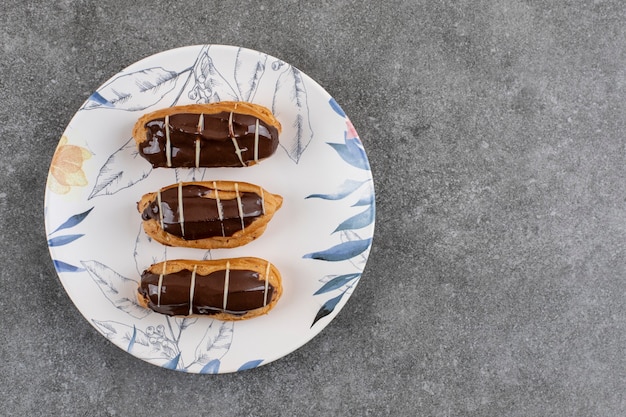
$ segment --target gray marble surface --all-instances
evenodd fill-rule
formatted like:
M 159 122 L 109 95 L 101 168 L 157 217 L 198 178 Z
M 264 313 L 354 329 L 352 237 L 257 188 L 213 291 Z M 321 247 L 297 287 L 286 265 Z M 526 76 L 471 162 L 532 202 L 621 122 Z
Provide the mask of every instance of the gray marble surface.
M 204 1 L 6 1 L 0 14 L 0 135 L 0 219 L 1 225 L 0 414 L 10 416 L 131 416 L 136 415 L 323 416 L 626 416 L 624 393 L 626 379 L 626 158 L 624 134 L 626 119 L 626 7 L 622 1 L 392 1 L 388 2 Z M 85 321 L 61 287 L 48 253 L 43 222 L 43 195 L 49 163 L 57 143 L 70 118 L 92 91 L 124 67 L 153 53 L 179 46 L 206 43 L 238 45 L 269 53 L 295 65 L 323 85 L 351 116 L 369 155 L 377 192 L 377 228 L 370 259 L 358 288 L 337 318 L 306 346 L 275 362 L 247 372 L 213 376 L 189 375 L 158 368 L 132 357 L 110 343 Z

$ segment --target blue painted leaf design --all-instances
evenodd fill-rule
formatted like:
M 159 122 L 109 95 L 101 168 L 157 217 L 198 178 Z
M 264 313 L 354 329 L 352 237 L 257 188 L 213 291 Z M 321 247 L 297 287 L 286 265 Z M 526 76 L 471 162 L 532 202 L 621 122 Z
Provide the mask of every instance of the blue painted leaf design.
M 318 311 L 311 325 L 311 327 L 321 319 L 327 316 L 332 313 L 339 302 L 345 293 L 346 292 L 342 292 L 342 293 L 335 297 L 325 302 L 322 306 Z
M 354 257 L 348 261 L 355 266 L 358 270 L 363 270 L 368 258 L 369 250 L 366 250 Z M 345 230 L 340 232 L 340 238 L 342 242 L 346 242 L 357 241 L 362 239 L 358 233 L 353 230 Z
M 167 363 L 177 356 L 180 352 L 175 344 L 170 340 L 161 336 L 150 336 L 145 332 L 137 327 L 114 321 L 104 321 L 92 320 L 96 328 L 108 339 L 118 346 L 122 347 L 128 347 L 127 351 L 132 354 L 142 359 L 152 360 L 159 364 Z
M 127 348 L 126 351 L 130 353 L 132 350 L 135 343 L 136 338 L 137 334 L 137 330 L 135 326 L 133 324 L 133 332 Z
M 300 71 L 291 65 L 276 65 L 276 61 L 271 67 L 278 69 L 284 66 L 285 68 L 279 76 L 277 80 L 272 106 L 272 110 L 274 114 L 281 122 L 283 129 L 281 136 L 280 144 L 294 162 L 297 163 L 312 139 L 313 133 L 309 118 L 309 109 L 306 89 L 304 84 L 302 75 Z
M 57 260 L 53 260 L 53 263 L 58 273 L 67 272 L 81 272 L 85 270 L 85 269 Z
M 83 266 L 108 300 L 117 308 L 136 318 L 142 318 L 150 314 L 150 310 L 144 308 L 138 305 L 136 298 L 137 281 L 125 277 L 119 274 L 104 264 L 91 260 L 93 261 L 81 261 Z
M 60 246 L 68 244 L 81 237 L 85 235 L 83 234 L 75 234 L 73 235 L 64 235 L 49 239 L 48 242 L 48 246 L 53 247 Z
M 119 149 L 110 156 L 101 168 L 91 193 L 88 199 L 103 195 L 109 195 L 114 194 L 121 190 L 131 186 L 147 177 L 152 170 L 152 166 L 140 156 L 133 138 L 131 138 Z
M 339 105 L 334 98 L 329 99 L 329 103 L 333 110 L 343 117 L 346 117 L 346 115 L 342 108 Z
M 85 109 L 95 108 L 96 107 L 101 106 L 105 106 L 109 105 L 109 104 L 108 100 L 99 93 L 96 91 L 89 97 L 86 104 L 84 105 Z
M 366 154 L 359 139 L 357 138 L 349 138 L 345 140 L 345 144 L 337 143 L 327 143 L 336 150 L 340 157 L 349 164 L 357 168 L 365 170 L 370 170 L 369 163 L 367 159 Z
M 258 60 L 256 61 L 247 58 L 242 60 L 242 55 L 243 49 L 239 48 L 236 56 L 235 63 L 234 76 L 239 92 L 239 96 L 242 101 L 252 102 L 256 93 L 259 83 L 259 82 L 265 71 L 265 67 L 268 56 L 265 54 L 258 52 Z M 245 54 L 247 55 L 252 52 L 249 51 Z
M 71 216 L 71 217 L 53 231 L 53 232 L 50 233 L 53 234 L 58 231 L 76 226 L 77 225 L 82 222 L 93 209 L 93 207 L 82 213 Z
M 261 359 L 257 360 L 252 360 L 245 363 L 238 368 L 238 371 L 242 371 L 252 369 L 257 367 L 264 361 Z
M 201 374 L 216 374 L 219 372 L 219 368 L 221 363 L 219 359 L 213 359 L 203 366 L 199 372 Z
M 214 319 L 208 327 L 202 339 L 196 348 L 195 353 L 195 358 L 194 363 L 202 365 L 203 367 L 213 360 L 222 358 L 229 350 L 232 342 L 234 326 L 234 322 L 222 322 Z
M 349 179 L 344 181 L 337 191 L 333 193 L 323 194 L 312 194 L 305 197 L 306 199 L 311 198 L 318 198 L 328 200 L 339 200 L 344 198 L 351 194 L 355 191 L 359 189 L 363 185 L 370 180 L 361 181 L 351 180 Z
M 340 231 L 347 230 L 351 230 L 360 229 L 369 225 L 374 221 L 375 213 L 373 205 L 370 205 L 362 212 L 348 219 L 343 222 L 337 227 L 333 233 Z
M 170 369 L 173 370 L 177 368 L 179 361 L 180 357 L 180 353 L 178 353 L 175 357 L 163 364 L 162 367 L 166 369 Z
M 330 280 L 323 285 L 319 290 L 314 293 L 314 295 L 318 295 L 338 289 L 361 276 L 361 273 L 352 273 L 350 274 L 346 274 L 335 277 Z
M 361 196 L 359 200 L 355 203 L 354 202 L 353 207 L 360 206 L 364 206 L 373 205 L 375 201 L 375 199 L 374 194 L 372 189 L 370 189 L 368 193 Z
M 239 99 L 235 90 L 218 69 L 209 53 L 210 51 L 210 45 L 205 45 L 201 50 L 192 71 L 195 83 L 188 94 L 189 98 L 199 103 L 215 102 L 229 100 L 234 101 L 238 101 Z
M 366 239 L 349 241 L 341 243 L 326 250 L 310 253 L 303 256 L 303 258 L 308 258 L 327 261 L 343 261 L 354 257 L 360 254 L 369 248 L 372 238 L 368 238 Z
M 136 111 L 143 110 L 156 104 L 162 100 L 162 98 L 174 89 L 179 76 L 177 72 L 167 70 L 161 67 L 153 67 L 122 75 L 115 78 L 92 95 L 86 102 L 81 109 L 85 110 L 89 110 L 97 108 L 106 108 L 130 111 Z

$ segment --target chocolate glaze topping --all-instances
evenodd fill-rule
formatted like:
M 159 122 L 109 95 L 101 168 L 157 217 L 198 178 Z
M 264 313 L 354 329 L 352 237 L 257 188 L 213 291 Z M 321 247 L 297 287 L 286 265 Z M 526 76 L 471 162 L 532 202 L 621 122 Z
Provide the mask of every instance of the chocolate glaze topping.
M 261 196 L 250 192 L 239 192 L 239 201 L 236 193 L 216 190 L 198 185 L 189 184 L 179 187 L 173 187 L 160 192 L 160 206 L 158 197 L 146 207 L 141 215 L 143 220 L 155 219 L 160 222 L 162 217 L 164 231 L 187 240 L 193 240 L 219 236 L 228 237 L 246 227 L 263 214 L 263 200 Z M 182 200 L 182 211 L 180 204 Z M 183 222 L 181 222 L 181 211 Z
M 258 272 L 247 270 L 228 270 L 228 278 L 227 291 L 225 296 L 226 270 L 215 271 L 207 275 L 194 274 L 191 270 L 182 270 L 176 273 L 164 274 L 161 280 L 160 275 L 146 271 L 142 274 L 141 281 L 138 291 L 142 296 L 149 298 L 148 307 L 154 311 L 168 315 L 185 315 L 196 314 L 211 315 L 223 312 L 236 315 L 242 315 L 249 311 L 262 307 L 271 300 L 274 289 L 270 284 L 265 295 L 265 277 L 260 278 Z
M 155 167 L 237 167 L 246 166 L 272 155 L 278 147 L 278 130 L 253 116 L 228 112 L 221 112 L 214 114 L 197 114 L 183 113 L 170 115 L 166 118 L 155 119 L 146 123 L 146 140 L 139 145 L 139 153 Z

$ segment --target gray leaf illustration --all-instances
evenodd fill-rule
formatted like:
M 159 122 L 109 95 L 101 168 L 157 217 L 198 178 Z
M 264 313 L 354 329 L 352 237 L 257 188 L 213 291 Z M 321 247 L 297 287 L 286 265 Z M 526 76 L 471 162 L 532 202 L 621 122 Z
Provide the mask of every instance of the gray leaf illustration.
M 135 243 L 134 254 L 134 258 L 137 271 L 139 275 L 152 264 L 158 263 L 166 259 L 167 251 L 167 247 L 152 240 L 144 231 L 141 224 L 139 228 Z
M 242 56 L 243 50 L 239 47 L 236 57 L 234 75 L 239 92 L 239 96 L 243 101 L 252 102 L 254 98 L 261 78 L 265 71 L 265 67 L 268 57 L 267 55 L 259 52 L 255 53 L 258 55 L 258 60 L 250 59 L 243 59 Z
M 202 339 L 196 348 L 195 355 L 195 363 L 204 366 L 212 360 L 222 358 L 228 351 L 232 342 L 234 326 L 234 322 L 222 322 L 217 320 L 213 320 Z
M 176 182 L 186 182 L 199 181 L 203 181 L 206 173 L 206 168 L 175 168 L 174 170 L 176 178 Z
M 178 327 L 180 332 L 181 332 L 198 321 L 198 317 L 180 317 L 176 316 L 175 318 L 174 316 L 174 321 Z
M 98 108 L 106 108 L 130 111 L 134 111 L 143 110 L 156 104 L 166 95 L 174 89 L 179 76 L 177 72 L 167 70 L 161 67 L 154 67 L 118 76 L 107 84 L 91 95 L 81 109 L 88 110 Z
M 272 67 L 280 69 L 284 66 L 285 68 L 278 78 L 272 105 L 272 110 L 274 114 L 281 122 L 283 129 L 281 136 L 280 144 L 285 150 L 291 159 L 297 163 L 313 137 L 313 132 L 309 118 L 309 110 L 306 91 L 301 72 L 297 69 L 290 65 L 285 64 L 277 65 L 275 61 Z
M 100 332 L 108 339 L 128 352 L 142 359 L 155 360 L 164 363 L 174 358 L 179 353 L 176 345 L 166 338 L 158 331 L 161 326 L 156 329 L 150 326 L 147 333 L 136 327 L 114 321 L 104 321 L 92 320 Z
M 152 170 L 152 166 L 140 156 L 133 138 L 131 138 L 119 149 L 110 156 L 100 170 L 96 182 L 88 199 L 102 195 L 110 195 L 131 186 L 147 177 Z
M 117 308 L 136 318 L 142 318 L 148 315 L 150 311 L 138 305 L 136 297 L 138 282 L 134 280 L 127 278 L 119 274 L 107 266 L 97 261 L 92 260 L 90 261 L 80 261 L 83 266 L 108 300 Z
M 210 46 L 206 46 L 202 48 L 195 65 L 192 71 L 195 83 L 188 95 L 190 99 L 200 103 L 204 103 L 231 100 L 238 101 L 238 97 L 235 90 L 218 69 L 210 55 Z

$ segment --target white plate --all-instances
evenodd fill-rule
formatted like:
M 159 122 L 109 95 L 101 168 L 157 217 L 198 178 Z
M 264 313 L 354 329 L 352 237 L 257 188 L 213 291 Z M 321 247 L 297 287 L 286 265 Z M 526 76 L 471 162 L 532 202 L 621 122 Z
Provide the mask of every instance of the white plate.
M 114 76 L 87 99 L 68 125 L 52 160 L 45 197 L 45 221 L 51 255 L 64 288 L 85 318 L 111 342 L 133 355 L 155 365 L 192 373 L 224 373 L 253 368 L 280 358 L 303 345 L 328 325 L 347 301 L 360 278 L 368 256 L 374 229 L 374 187 L 366 155 L 351 122 L 323 87 L 289 64 L 260 52 L 231 46 L 199 45 L 166 51 L 139 61 Z M 273 156 L 255 166 L 246 168 L 156 169 L 138 155 L 130 135 L 134 121 L 143 114 L 159 108 L 197 102 L 210 102 L 222 100 L 251 101 L 271 108 L 283 126 L 279 148 Z M 136 204 L 142 195 L 172 183 L 191 180 L 228 180 L 252 182 L 284 197 L 282 206 L 259 239 L 240 248 L 211 250 L 167 248 L 145 237 Z M 135 298 L 140 273 L 151 264 L 168 258 L 216 259 L 253 255 L 275 263 L 283 277 L 284 294 L 274 309 L 264 316 L 241 322 L 224 322 L 209 318 L 172 318 L 138 307 Z

